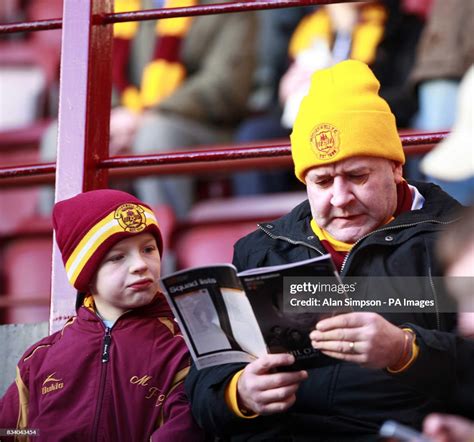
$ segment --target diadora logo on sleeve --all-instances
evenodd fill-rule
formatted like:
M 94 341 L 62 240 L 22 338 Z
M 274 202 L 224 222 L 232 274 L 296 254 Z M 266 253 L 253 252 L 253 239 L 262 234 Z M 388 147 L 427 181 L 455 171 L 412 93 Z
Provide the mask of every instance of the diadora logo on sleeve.
M 142 387 L 145 393 L 145 399 L 150 399 L 154 398 L 155 403 L 155 407 L 160 406 L 166 398 L 166 395 L 157 387 L 153 385 L 150 385 L 150 381 L 152 380 L 152 376 L 144 375 L 140 377 L 136 376 L 132 376 L 129 381 L 132 385 L 136 385 Z
M 54 391 L 62 389 L 64 386 L 62 379 L 61 379 L 56 376 L 56 372 L 54 372 L 48 376 L 47 377 L 43 382 L 41 391 L 42 395 L 44 395 Z

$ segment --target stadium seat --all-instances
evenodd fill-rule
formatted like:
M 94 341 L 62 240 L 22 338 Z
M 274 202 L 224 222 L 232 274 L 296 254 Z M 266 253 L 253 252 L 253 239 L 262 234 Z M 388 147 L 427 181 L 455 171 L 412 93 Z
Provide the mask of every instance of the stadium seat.
M 172 233 L 175 228 L 176 224 L 176 217 L 174 212 L 171 206 L 163 204 L 158 206 L 152 207 L 153 210 L 156 215 L 162 236 L 165 250 L 166 248 L 167 250 L 170 246 L 171 237 Z
M 195 205 L 190 212 L 187 223 L 179 227 L 174 234 L 172 246 L 176 256 L 176 264 L 178 269 L 210 264 L 231 262 L 233 253 L 233 245 L 239 239 L 257 228 L 257 222 L 272 220 L 285 214 L 306 198 L 306 192 L 290 192 L 285 193 L 245 197 L 238 197 L 225 199 L 205 200 Z
M 24 222 L 34 216 L 36 208 L 38 189 L 35 187 L 4 188 L 0 189 L 0 210 L 3 215 L 0 225 L 0 237 L 14 232 L 19 229 Z M 18 149 L 4 147 L 0 141 L 0 165 L 3 167 L 21 164 L 30 164 L 38 162 L 38 153 L 36 148 Z
M 61 29 L 30 33 L 26 39 L 6 41 L 0 41 L 0 130 L 27 126 L 39 118 L 46 116 L 49 105 L 49 99 L 53 84 L 58 80 L 61 39 Z M 27 20 L 34 21 L 62 17 L 62 0 L 32 0 L 27 3 L 25 14 Z
M 39 235 L 37 236 L 14 239 L 6 243 L 2 251 L 3 271 L 3 277 L 4 285 L 2 299 L 12 300 L 12 305 L 4 310 L 3 318 L 5 323 L 35 323 L 49 320 L 49 307 L 51 280 L 52 258 L 52 240 L 51 235 Z

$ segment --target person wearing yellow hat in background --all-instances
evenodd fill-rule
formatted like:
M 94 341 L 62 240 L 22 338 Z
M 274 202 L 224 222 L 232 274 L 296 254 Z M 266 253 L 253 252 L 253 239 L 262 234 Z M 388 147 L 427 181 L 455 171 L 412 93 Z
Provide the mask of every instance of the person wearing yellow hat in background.
M 291 136 L 292 154 L 297 178 L 306 184 L 308 199 L 280 219 L 260 224 L 256 231 L 238 241 L 234 247 L 234 264 L 240 270 L 257 267 L 290 263 L 330 253 L 342 276 L 359 276 L 366 290 L 350 296 L 376 299 L 380 294 L 370 290 L 372 276 L 430 277 L 442 274 L 433 252 L 437 234 L 456 219 L 456 212 L 461 206 L 438 187 L 427 183 L 407 183 L 401 174 L 405 158 L 396 127 L 395 118 L 386 102 L 378 95 L 379 83 L 367 65 L 351 59 L 314 73 L 309 93 L 302 101 Z M 455 313 L 443 313 L 437 308 L 432 315 L 408 309 L 400 313 L 349 312 L 319 321 L 310 335 L 313 346 L 334 359 L 334 363 L 313 369 L 283 372 L 277 370 L 294 362 L 293 356 L 288 354 L 272 354 L 261 357 L 249 364 L 231 364 L 199 370 L 192 368 L 185 384 L 194 415 L 201 426 L 229 440 L 242 441 L 284 440 L 301 441 L 375 441 L 380 424 L 387 418 L 421 429 L 423 419 L 428 413 L 450 409 L 444 398 L 456 380 L 454 373 L 456 358 Z M 443 300 L 444 292 L 434 292 L 434 286 L 401 286 L 400 298 L 407 291 L 417 299 L 428 299 L 434 305 Z

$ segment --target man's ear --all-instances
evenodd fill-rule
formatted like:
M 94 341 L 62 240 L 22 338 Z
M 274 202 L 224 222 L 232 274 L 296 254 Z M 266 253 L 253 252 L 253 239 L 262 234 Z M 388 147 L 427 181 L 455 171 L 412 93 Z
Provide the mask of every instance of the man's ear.
M 392 162 L 392 170 L 394 175 L 394 179 L 396 184 L 401 184 L 399 183 L 403 182 L 403 167 L 401 163 L 396 162 Z

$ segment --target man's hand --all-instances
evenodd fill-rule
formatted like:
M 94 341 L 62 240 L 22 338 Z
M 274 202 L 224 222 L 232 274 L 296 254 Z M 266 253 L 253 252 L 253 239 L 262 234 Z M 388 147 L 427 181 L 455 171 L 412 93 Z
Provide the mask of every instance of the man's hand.
M 283 412 L 293 405 L 296 399 L 296 392 L 301 381 L 307 379 L 308 375 L 307 371 L 285 372 L 274 372 L 277 367 L 292 365 L 295 361 L 293 356 L 288 354 L 270 354 L 259 358 L 248 365 L 247 366 L 240 377 L 237 386 L 239 403 L 248 410 L 262 415 Z
M 369 368 L 383 368 L 395 365 L 402 355 L 405 341 L 404 331 L 392 324 L 376 313 L 355 312 L 339 315 L 323 320 L 316 324 L 316 329 L 309 334 L 313 347 L 318 349 L 330 357 L 356 363 Z
M 470 442 L 474 440 L 474 422 L 468 420 L 460 417 L 440 414 L 430 414 L 424 421 L 423 426 L 424 434 L 435 442 Z

